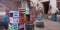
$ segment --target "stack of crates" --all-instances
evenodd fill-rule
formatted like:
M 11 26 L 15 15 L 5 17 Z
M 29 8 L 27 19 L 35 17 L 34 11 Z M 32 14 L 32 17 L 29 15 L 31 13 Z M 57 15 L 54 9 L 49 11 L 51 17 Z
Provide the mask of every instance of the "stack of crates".
M 19 20 L 19 11 L 10 11 L 10 14 L 9 21 L 10 19 L 9 24 L 9 30 L 18 30 L 18 26 Z
M 41 10 L 40 11 L 40 12 L 37 16 L 36 27 L 40 28 L 44 28 L 44 22 L 42 21 L 43 17 L 43 14 Z
M 24 30 L 24 18 L 19 18 L 19 30 Z
M 42 20 L 43 16 L 42 17 L 42 13 L 39 13 L 37 16 L 37 20 L 40 20 L 38 21 Z

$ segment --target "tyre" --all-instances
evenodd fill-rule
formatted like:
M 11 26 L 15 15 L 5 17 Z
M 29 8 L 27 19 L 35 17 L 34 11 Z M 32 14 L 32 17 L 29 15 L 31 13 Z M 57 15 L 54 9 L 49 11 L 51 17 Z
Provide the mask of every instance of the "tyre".
M 37 22 L 36 25 L 36 27 L 40 28 L 44 28 L 44 23 L 42 22 Z

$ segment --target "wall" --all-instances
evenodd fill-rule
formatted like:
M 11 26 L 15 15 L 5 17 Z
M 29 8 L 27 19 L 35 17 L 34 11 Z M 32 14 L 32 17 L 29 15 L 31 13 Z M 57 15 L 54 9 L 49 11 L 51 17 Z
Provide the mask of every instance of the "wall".
M 1 3 L 3 4 L 8 8 L 12 10 L 17 10 L 18 7 L 17 2 L 16 0 L 14 2 L 13 0 L 9 1 L 10 0 L 6 1 L 2 0 Z M 23 0 L 21 0 L 22 2 L 22 7 L 20 8 L 24 8 L 28 7 L 27 2 Z M 21 5 L 21 4 L 20 3 L 20 5 Z
M 8 12 L 12 10 L 17 10 L 17 3 L 16 3 L 18 1 L 2 0 L 0 2 L 4 8 L 2 8 L 2 10 L 0 9 L 0 15 L 8 15 L 9 16 L 9 13 Z M 4 14 L 1 14 L 4 13 Z M 5 13 L 7 13 L 5 14 Z M 5 7 L 6 7 L 6 8 Z M 5 8 L 5 9 L 4 9 Z
M 34 6 L 38 5 L 37 4 L 37 0 L 29 0 L 33 2 Z
M 1 3 L 5 6 L 11 10 L 17 10 L 17 5 L 16 1 L 12 1 L 6 0 L 1 0 L 0 3 Z
M 28 6 L 27 1 L 22 1 L 22 8 L 27 8 Z
M 0 12 L 0 17 L 2 15 L 6 15 L 6 12 Z
M 50 0 L 50 4 L 52 8 L 51 7 L 51 12 L 52 14 L 56 12 L 57 4 L 56 5 L 57 1 L 55 0 Z
M 52 14 L 56 12 L 57 4 L 56 4 L 57 3 L 57 0 L 50 0 L 50 4 L 52 8 L 48 10 L 51 10 L 51 12 Z M 40 0 L 40 2 L 46 2 L 46 1 L 49 1 L 49 0 Z M 41 7 L 44 8 L 44 7 Z M 42 6 L 43 6 L 43 5 Z M 50 7 L 50 6 L 49 6 Z
M 50 0 L 40 0 L 40 2 L 45 2 Z

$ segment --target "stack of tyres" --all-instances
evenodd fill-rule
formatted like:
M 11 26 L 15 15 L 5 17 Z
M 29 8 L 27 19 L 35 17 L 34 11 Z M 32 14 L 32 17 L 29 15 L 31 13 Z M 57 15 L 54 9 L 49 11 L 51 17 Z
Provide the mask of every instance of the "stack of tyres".
M 36 25 L 36 27 L 40 28 L 44 28 L 44 23 L 42 22 L 37 22 Z
M 42 20 L 43 16 L 42 17 L 42 13 L 39 13 L 37 16 L 37 20 L 40 20 L 38 21 Z
M 43 14 L 40 12 L 37 16 L 37 18 L 36 27 L 40 28 L 44 28 L 44 24 L 42 20 L 43 18 Z
M 28 23 L 24 26 L 26 26 L 26 30 L 34 30 L 34 24 L 32 23 Z

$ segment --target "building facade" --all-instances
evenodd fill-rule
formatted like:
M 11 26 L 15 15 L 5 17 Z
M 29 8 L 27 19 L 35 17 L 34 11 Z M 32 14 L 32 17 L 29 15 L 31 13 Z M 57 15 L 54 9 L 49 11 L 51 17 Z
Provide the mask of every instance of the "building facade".
M 39 1 L 39 5 L 42 9 L 44 12 L 44 14 L 48 14 L 48 11 L 51 10 L 52 14 L 56 12 L 57 4 L 57 0 L 37 0 Z
M 59 10 L 60 8 L 60 0 L 57 0 L 57 6 Z

